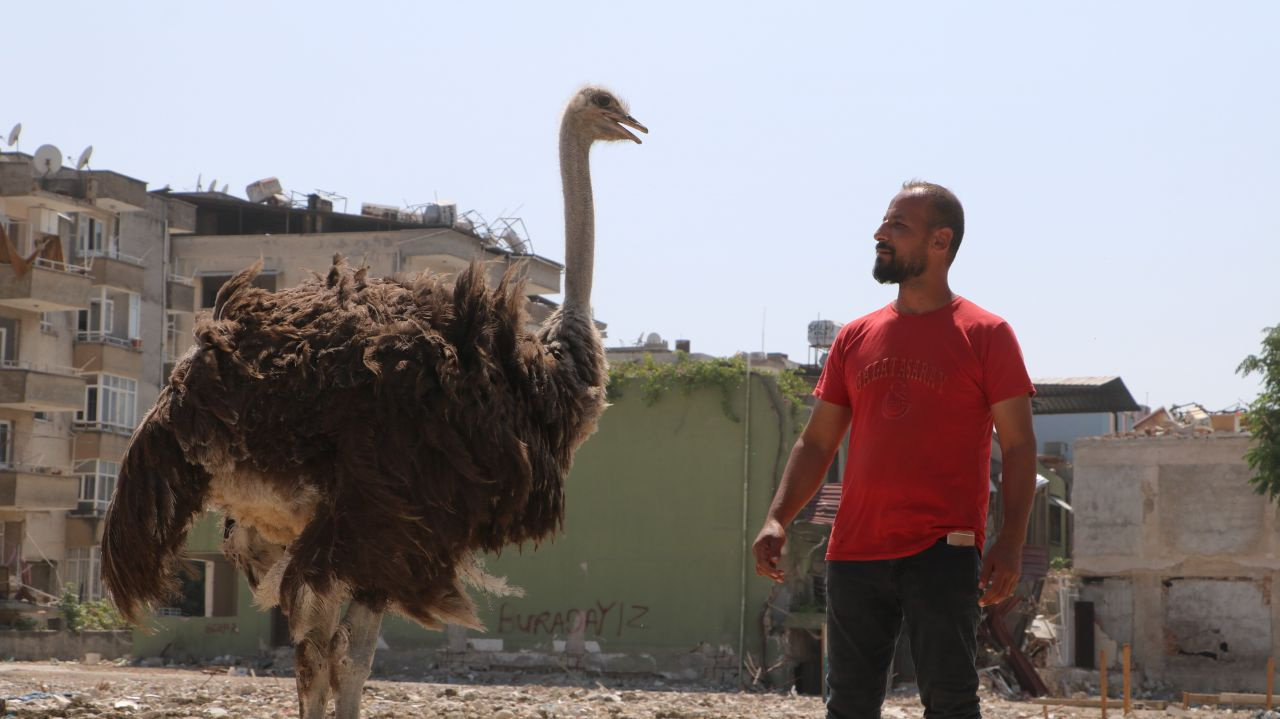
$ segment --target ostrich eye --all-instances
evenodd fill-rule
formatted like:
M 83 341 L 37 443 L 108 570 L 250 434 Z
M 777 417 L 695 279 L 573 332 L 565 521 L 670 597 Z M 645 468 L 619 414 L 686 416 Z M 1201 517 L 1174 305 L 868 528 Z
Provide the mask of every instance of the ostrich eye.
M 593 101 L 599 108 L 607 108 L 611 102 L 611 98 L 607 95 L 603 94 L 594 95 Z

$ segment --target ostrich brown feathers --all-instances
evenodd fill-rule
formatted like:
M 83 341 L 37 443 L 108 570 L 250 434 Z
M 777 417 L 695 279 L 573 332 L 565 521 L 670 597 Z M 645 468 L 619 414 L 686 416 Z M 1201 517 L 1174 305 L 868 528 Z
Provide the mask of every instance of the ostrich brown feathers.
M 369 281 L 365 267 L 352 271 L 337 257 L 327 275 L 275 293 L 251 285 L 260 264 L 237 275 L 219 291 L 213 313 L 197 320 L 195 348 L 178 364 L 158 401 L 139 427 L 124 458 L 103 541 L 103 578 L 115 603 L 129 619 L 171 595 L 175 565 L 191 523 L 206 504 L 224 507 L 233 518 L 251 517 L 256 531 L 280 547 L 283 556 L 278 595 L 285 609 L 306 590 L 325 596 L 354 595 L 387 605 L 428 626 L 474 617 L 471 601 L 460 587 L 473 553 L 495 551 L 510 543 L 536 542 L 560 528 L 564 514 L 563 483 L 577 446 L 591 433 L 604 406 L 605 363 L 594 323 L 574 310 L 556 312 L 535 337 L 526 330 L 524 286 L 510 271 L 492 291 L 477 264 L 457 276 L 452 288 L 438 275 Z

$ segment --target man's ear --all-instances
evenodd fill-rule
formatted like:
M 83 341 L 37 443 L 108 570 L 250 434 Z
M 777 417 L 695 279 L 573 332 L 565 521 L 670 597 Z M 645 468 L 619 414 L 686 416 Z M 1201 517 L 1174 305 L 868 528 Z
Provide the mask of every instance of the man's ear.
M 954 234 L 952 229 L 948 227 L 944 227 L 934 231 L 933 235 L 930 241 L 931 248 L 946 251 L 950 250 L 951 245 Z

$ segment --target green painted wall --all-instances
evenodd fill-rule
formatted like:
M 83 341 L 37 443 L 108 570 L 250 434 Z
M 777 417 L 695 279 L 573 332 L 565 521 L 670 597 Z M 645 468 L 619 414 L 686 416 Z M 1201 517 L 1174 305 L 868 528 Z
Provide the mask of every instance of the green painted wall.
M 748 550 L 772 498 L 776 477 L 794 440 L 796 426 L 771 377 L 753 377 L 750 401 L 750 451 L 745 453 L 746 425 L 725 415 L 719 389 L 671 390 L 647 407 L 637 386 L 622 386 L 622 396 L 604 413 L 598 432 L 580 449 L 567 486 L 567 515 L 564 535 L 534 551 L 512 549 L 486 563 L 490 571 L 525 589 L 525 597 L 481 599 L 488 633 L 474 635 L 503 639 L 506 649 L 549 648 L 552 639 L 562 639 L 580 615 L 587 626 L 586 639 L 599 642 L 604 652 L 687 651 L 702 642 L 738 650 L 743 576 L 746 571 L 745 648 L 760 657 L 759 613 L 772 585 L 755 574 Z M 393 647 L 407 643 L 443 644 L 443 635 L 424 631 L 403 621 L 388 621 L 383 634 Z M 745 383 L 732 395 L 731 408 L 738 417 L 747 418 Z M 748 464 L 747 515 L 743 523 L 744 461 Z

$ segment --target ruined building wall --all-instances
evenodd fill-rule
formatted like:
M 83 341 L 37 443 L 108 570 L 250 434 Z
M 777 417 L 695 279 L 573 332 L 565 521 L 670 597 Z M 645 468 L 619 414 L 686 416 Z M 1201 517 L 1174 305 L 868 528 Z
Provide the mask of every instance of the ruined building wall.
M 1075 525 L 1074 564 L 1081 579 L 1080 600 L 1094 602 L 1099 629 L 1117 643 L 1131 642 L 1135 670 L 1171 689 L 1198 691 L 1258 691 L 1265 688 L 1265 661 L 1280 648 L 1280 614 L 1272 602 L 1280 577 L 1276 509 L 1247 484 L 1251 473 L 1243 458 L 1251 440 L 1247 434 L 1220 433 L 1194 437 L 1095 438 L 1075 443 Z

